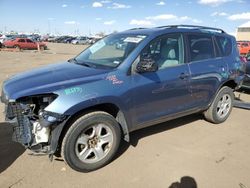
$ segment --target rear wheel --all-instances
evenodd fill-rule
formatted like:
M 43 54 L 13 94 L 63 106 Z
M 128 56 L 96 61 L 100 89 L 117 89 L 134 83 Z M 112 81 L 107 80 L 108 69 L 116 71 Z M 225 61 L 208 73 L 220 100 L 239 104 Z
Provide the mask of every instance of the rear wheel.
M 45 46 L 40 46 L 40 50 L 43 51 L 45 50 Z
M 226 86 L 224 87 L 222 87 L 216 96 L 210 107 L 209 107 L 207 111 L 204 112 L 205 119 L 213 123 L 218 124 L 224 122 L 229 116 L 232 110 L 234 98 L 233 90 L 230 88 Z
M 98 111 L 87 114 L 77 119 L 71 126 L 67 132 L 63 140 L 62 147 L 62 155 L 65 161 L 69 166 L 75 170 L 79 171 L 84 172 L 92 171 L 102 167 L 110 162 L 114 156 L 118 149 L 120 143 L 121 137 L 121 132 L 120 127 L 114 117 L 109 114 L 105 112 Z

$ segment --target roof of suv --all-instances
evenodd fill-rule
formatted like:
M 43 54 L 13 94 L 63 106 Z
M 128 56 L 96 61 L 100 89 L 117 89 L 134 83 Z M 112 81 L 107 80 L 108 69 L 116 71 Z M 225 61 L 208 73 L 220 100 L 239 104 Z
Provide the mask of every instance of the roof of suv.
M 193 25 L 166 25 L 168 26 L 163 26 L 151 28 L 137 28 L 131 29 L 123 32 L 121 33 L 134 34 L 147 35 L 156 34 L 164 32 L 164 33 L 169 32 L 191 32 L 189 31 L 198 32 L 207 32 L 222 33 L 226 33 L 224 30 L 217 28 L 201 26 Z

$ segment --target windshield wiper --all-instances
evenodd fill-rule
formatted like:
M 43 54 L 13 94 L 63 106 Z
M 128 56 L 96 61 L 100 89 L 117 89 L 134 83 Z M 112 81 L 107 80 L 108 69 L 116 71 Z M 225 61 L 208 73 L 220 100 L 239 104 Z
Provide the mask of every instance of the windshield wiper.
M 71 63 L 72 62 L 78 64 L 78 60 L 77 62 L 76 58 L 72 58 L 67 61 Z
M 92 65 L 85 62 L 82 62 L 78 64 L 88 67 L 94 67 Z
M 81 65 L 88 67 L 92 67 L 96 68 L 96 65 L 95 65 L 91 63 L 84 62 L 80 62 L 75 58 L 71 58 L 73 59 L 70 59 L 67 61 L 71 63 L 72 62 L 76 64 Z

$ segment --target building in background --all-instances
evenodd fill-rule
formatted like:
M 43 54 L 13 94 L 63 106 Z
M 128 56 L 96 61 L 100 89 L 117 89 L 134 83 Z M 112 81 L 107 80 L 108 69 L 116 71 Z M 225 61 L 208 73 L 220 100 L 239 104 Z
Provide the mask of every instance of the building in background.
M 237 32 L 236 37 L 237 41 L 250 41 L 250 25 L 249 23 L 247 24 L 242 25 L 237 28 Z

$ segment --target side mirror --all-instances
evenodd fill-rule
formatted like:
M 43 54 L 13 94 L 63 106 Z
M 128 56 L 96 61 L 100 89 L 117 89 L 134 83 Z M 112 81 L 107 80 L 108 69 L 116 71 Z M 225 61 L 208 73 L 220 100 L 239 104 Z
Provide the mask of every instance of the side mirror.
M 148 59 L 143 59 L 138 63 L 136 67 L 136 71 L 139 73 L 150 72 L 156 72 L 158 70 L 158 66 L 156 62 L 150 58 L 146 58 Z

